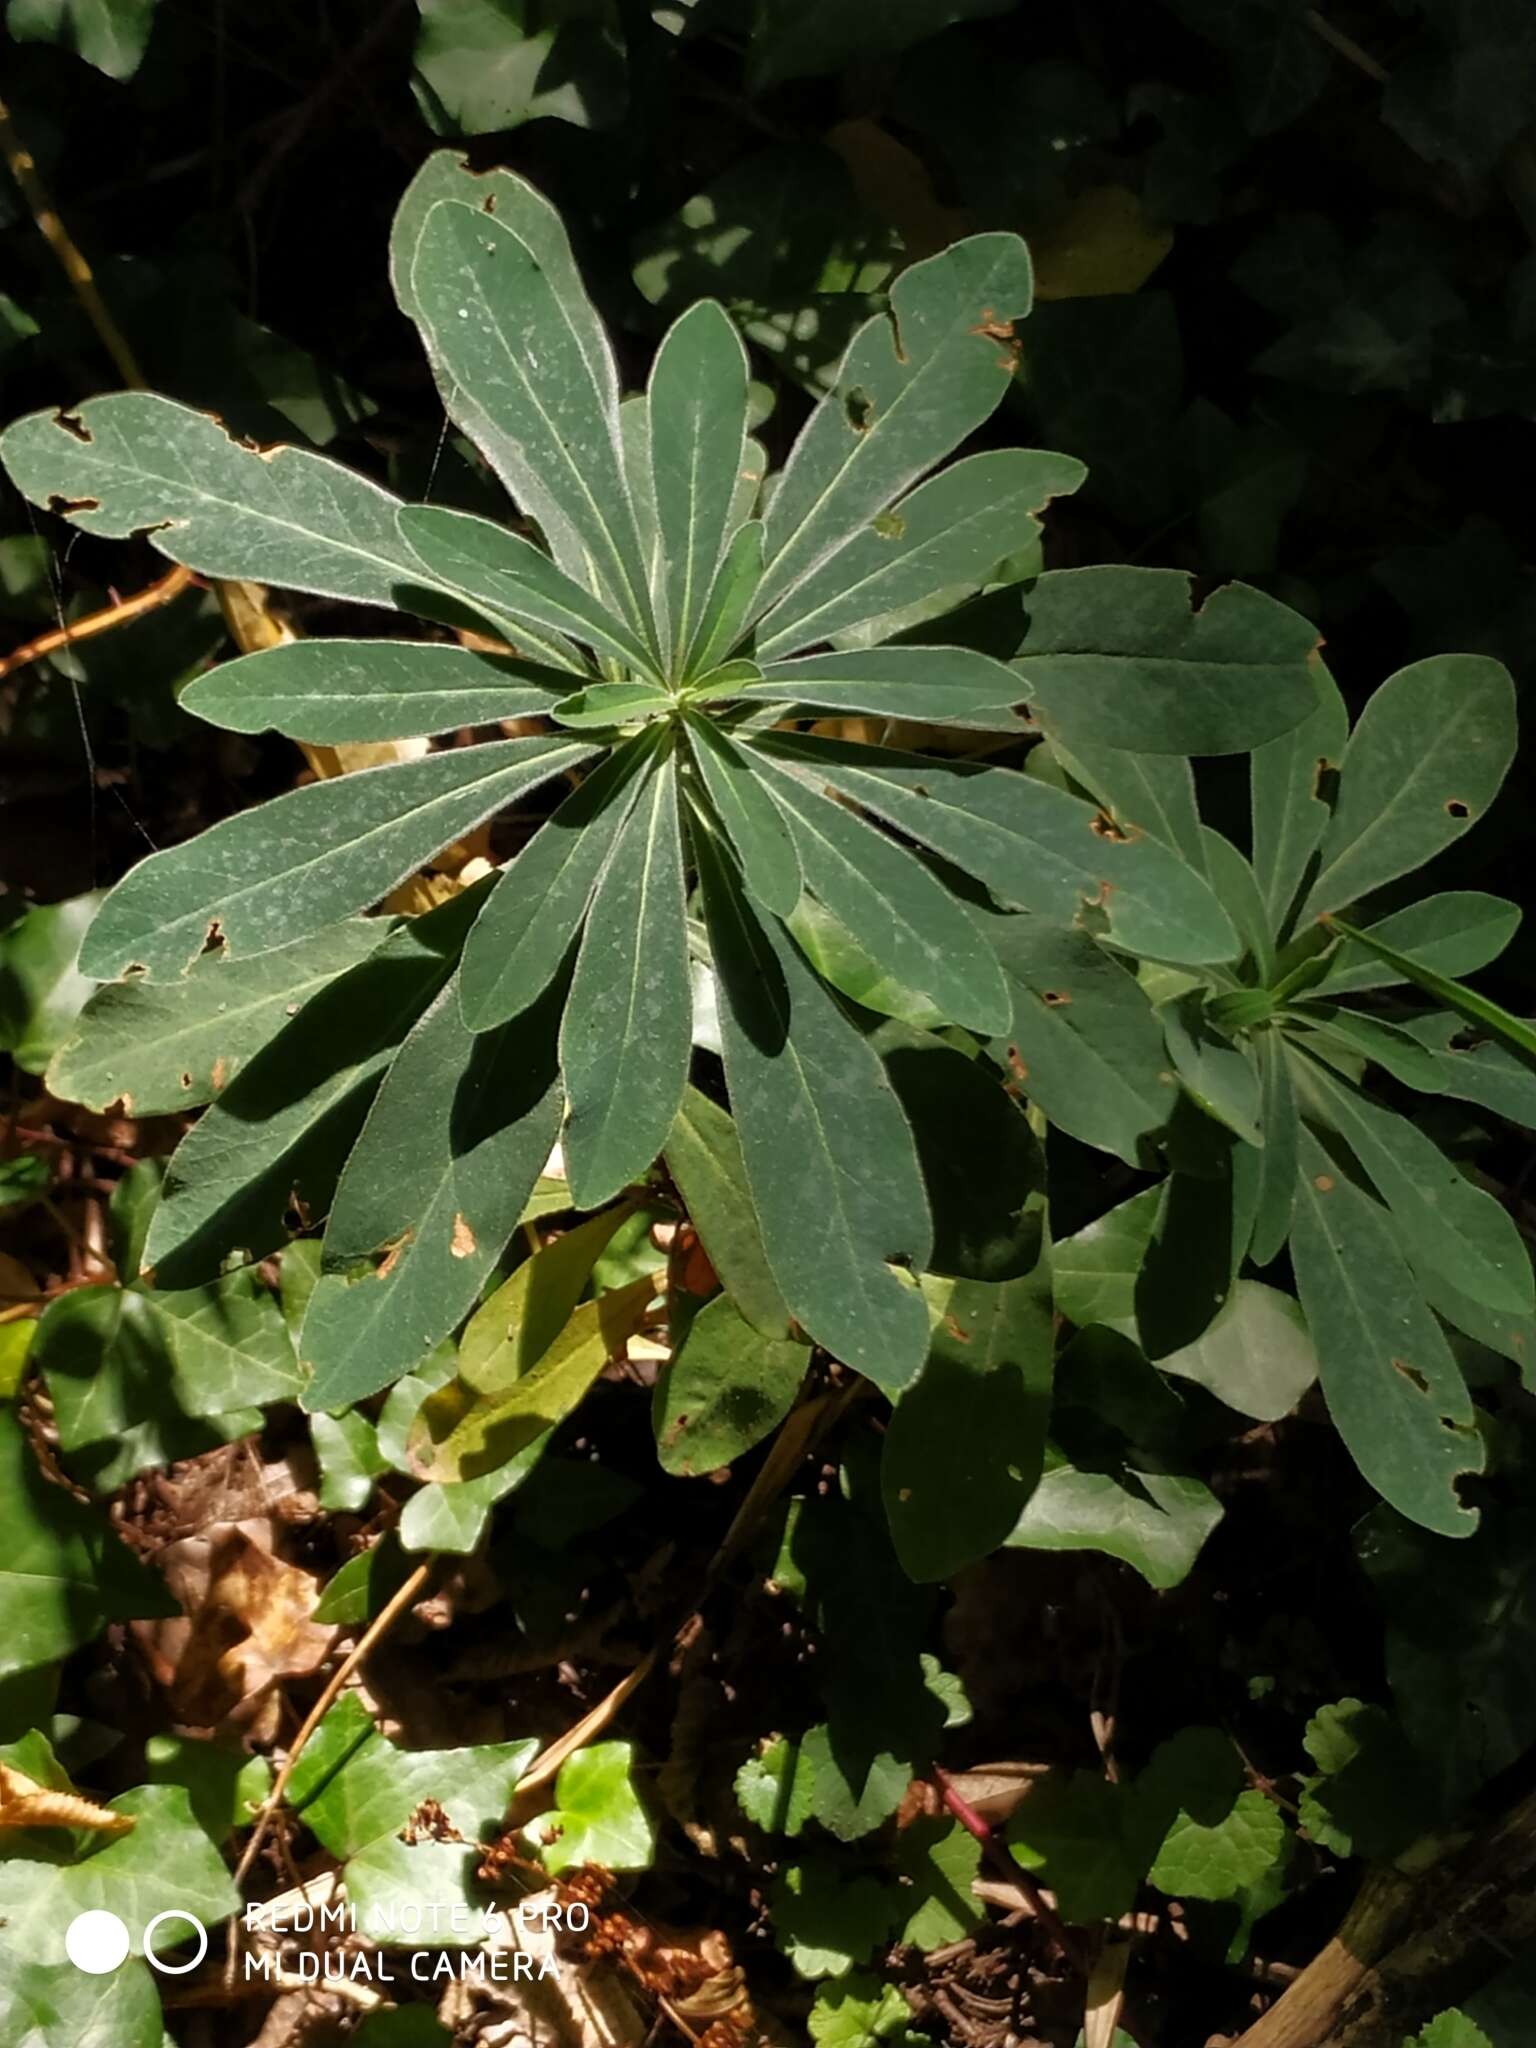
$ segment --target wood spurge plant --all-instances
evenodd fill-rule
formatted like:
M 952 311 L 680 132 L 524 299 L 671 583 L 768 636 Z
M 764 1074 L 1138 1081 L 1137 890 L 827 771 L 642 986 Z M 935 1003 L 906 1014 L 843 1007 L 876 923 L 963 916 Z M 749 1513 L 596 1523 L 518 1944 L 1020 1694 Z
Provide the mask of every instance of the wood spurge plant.
M 1368 6 L 1094 1 L 1024 53 L 1011 2 L 532 7 L 425 0 L 406 14 L 421 147 L 338 357 L 357 389 L 256 323 L 268 180 L 334 118 L 341 73 L 280 117 L 247 122 L 248 65 L 220 8 L 214 140 L 128 188 L 177 184 L 210 161 L 198 220 L 239 218 L 245 290 L 189 340 L 164 316 L 189 294 L 131 250 L 88 265 L 1 105 L 0 134 L 23 203 L 8 236 L 63 259 L 68 298 L 0 299 L 0 355 L 27 387 L 0 437 L 0 728 L 30 762 L 84 737 L 78 880 L 0 882 L 0 2041 L 25 2048 L 1510 2048 L 1534 2038 L 1536 1028 L 1520 903 L 1517 544 L 1448 538 L 1427 447 L 1497 414 L 1530 343 L 1531 257 L 1496 322 L 1477 292 L 1514 267 L 1477 194 L 1530 222 L 1527 116 L 1499 115 L 1494 70 L 1536 80 L 1536 40 L 1404 0 L 1375 56 Z M 1338 64 L 1379 97 L 1393 211 L 1357 246 L 1320 214 L 1280 217 L 1285 138 Z M 153 2 L 91 10 L 12 0 L 6 33 L 126 82 L 148 48 Z M 1255 349 L 1203 282 L 1241 241 L 1240 288 L 1296 324 Z M 353 38 L 369 108 L 398 9 Z M 1466 123 L 1464 42 L 1499 139 L 1490 155 Z M 228 136 L 276 139 L 237 197 Z M 270 72 L 311 62 L 282 8 Z

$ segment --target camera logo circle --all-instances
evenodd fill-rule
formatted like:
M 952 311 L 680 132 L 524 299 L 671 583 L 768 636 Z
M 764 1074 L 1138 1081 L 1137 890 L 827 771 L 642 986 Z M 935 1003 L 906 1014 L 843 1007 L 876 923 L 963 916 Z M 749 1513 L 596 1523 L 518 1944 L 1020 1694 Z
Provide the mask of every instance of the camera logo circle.
M 154 1915 L 144 1928 L 144 1958 L 159 1974 L 184 1975 L 196 1969 L 208 1952 L 209 1938 L 205 1925 L 195 1915 L 178 1909 L 166 1909 Z M 79 1970 L 92 1975 L 105 1975 L 117 1970 L 129 1955 L 131 1944 L 130 1930 L 118 1914 L 102 1909 L 92 1909 L 75 1916 L 64 1933 L 66 1956 Z M 170 1923 L 184 1923 L 196 1937 L 197 1949 L 191 1960 L 179 1963 L 164 1961 L 154 1953 L 153 1940 L 157 1930 Z M 175 1937 L 178 1945 L 190 1937 L 184 1934 Z

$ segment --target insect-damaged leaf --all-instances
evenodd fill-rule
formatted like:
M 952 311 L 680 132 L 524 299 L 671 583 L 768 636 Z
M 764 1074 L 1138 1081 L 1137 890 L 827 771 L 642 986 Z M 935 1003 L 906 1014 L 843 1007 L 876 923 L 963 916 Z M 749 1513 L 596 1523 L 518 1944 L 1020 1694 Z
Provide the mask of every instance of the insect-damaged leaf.
M 378 901 L 440 849 L 509 802 L 588 757 L 591 747 L 557 737 L 492 742 L 369 769 L 298 788 L 256 809 L 231 816 L 185 844 L 149 855 L 109 894 L 82 947 L 82 969 L 106 981 L 137 965 L 151 980 L 176 978 L 216 935 L 232 959 L 274 951 Z
M 1115 746 L 1146 753 L 1223 754 L 1244 751 L 1301 723 L 1316 703 L 1309 665 L 1318 644 L 1317 630 L 1287 606 L 1243 584 L 1224 585 L 1198 610 L 1191 610 L 1190 578 L 1180 572 L 1113 565 L 1047 573 L 1034 585 L 1027 601 L 1029 626 L 1016 663 L 1024 696 L 1038 706 L 1065 745 Z
M 1295 1220 L 1291 1240 L 1298 1290 L 1318 1356 L 1320 1378 L 1329 1413 L 1368 1483 L 1407 1518 L 1446 1536 L 1469 1536 L 1477 1525 L 1477 1513 L 1461 1505 L 1456 1489 L 1457 1478 L 1483 1469 L 1484 1451 L 1466 1384 L 1437 1322 L 1424 1304 L 1383 1211 L 1351 1181 L 1310 1133 L 1302 1139 Z
M 975 235 L 902 272 L 891 288 L 891 314 L 875 316 L 854 336 L 831 390 L 806 423 L 784 467 L 765 518 L 766 571 L 757 606 L 764 613 L 805 584 L 829 555 L 853 537 L 997 408 L 1014 370 L 1011 325 L 1031 309 L 1031 273 L 1027 247 L 1016 235 Z
M 232 437 L 218 419 L 151 393 L 126 392 L 86 401 L 73 416 L 47 411 L 25 416 L 0 435 L 0 459 L 24 496 L 45 507 L 57 500 L 73 507 L 68 516 L 85 531 L 120 539 L 147 529 L 162 554 L 210 576 L 244 578 L 393 609 L 397 584 L 430 580 L 394 530 L 399 500 L 352 470 L 318 454 L 290 447 L 261 451 Z
M 1514 754 L 1517 739 L 1514 682 L 1499 662 L 1475 655 L 1438 655 L 1396 672 L 1372 697 L 1350 737 L 1341 766 L 1337 804 L 1321 847 L 1319 870 L 1302 907 L 1303 918 L 1340 907 L 1428 861 L 1472 826 L 1496 795 Z
M 813 785 L 831 785 L 982 881 L 1002 897 L 1062 926 L 1095 924 L 1118 946 L 1156 958 L 1200 963 L 1234 957 L 1240 942 L 1205 879 L 1145 833 L 1125 832 L 1092 805 L 1036 779 L 1012 771 L 941 761 L 817 738 L 772 734 L 753 745 Z

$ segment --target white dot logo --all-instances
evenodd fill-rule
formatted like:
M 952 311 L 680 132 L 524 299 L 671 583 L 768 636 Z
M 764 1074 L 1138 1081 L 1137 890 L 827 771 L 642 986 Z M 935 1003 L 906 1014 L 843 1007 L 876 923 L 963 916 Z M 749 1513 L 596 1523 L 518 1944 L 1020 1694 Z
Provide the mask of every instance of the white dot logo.
M 93 1975 L 106 1975 L 118 1969 L 128 1955 L 130 1946 L 129 1930 L 122 1919 L 111 1911 L 99 1909 L 83 1912 L 74 1918 L 65 1932 L 65 1947 L 68 1958 L 80 1971 Z

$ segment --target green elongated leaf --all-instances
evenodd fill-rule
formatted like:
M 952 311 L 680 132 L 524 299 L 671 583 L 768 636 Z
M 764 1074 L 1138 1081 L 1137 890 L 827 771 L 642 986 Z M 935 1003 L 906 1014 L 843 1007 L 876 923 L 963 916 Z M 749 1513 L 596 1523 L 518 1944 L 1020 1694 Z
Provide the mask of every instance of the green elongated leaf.
M 1027 602 L 1029 626 L 1016 661 L 1023 693 L 1066 746 L 1116 746 L 1140 753 L 1223 754 L 1245 751 L 1285 732 L 1307 717 L 1316 699 L 1309 666 L 1320 640 L 1315 628 L 1288 607 L 1243 583 L 1225 585 L 1192 610 L 1190 577 L 1179 571 L 1109 565 L 1048 573 L 1036 582 Z
M 1510 1215 L 1495 1198 L 1473 1185 L 1424 1133 L 1406 1119 L 1369 1101 L 1311 1058 L 1293 1062 L 1294 1079 L 1303 1101 L 1345 1140 L 1413 1247 L 1415 1258 L 1494 1311 L 1528 1317 L 1536 1308 L 1536 1284 L 1529 1255 Z
M 1435 1088 L 1439 1092 L 1477 1104 L 1526 1127 L 1536 1129 L 1536 1068 L 1511 1053 L 1504 1045 L 1486 1041 L 1467 1048 L 1447 1045 L 1430 1053 L 1436 1074 Z M 1433 1019 L 1438 1040 L 1447 1040 L 1455 1028 L 1453 1020 L 1441 1013 Z M 1427 1038 L 1427 1031 L 1420 1029 L 1412 1035 Z
M 561 699 L 549 714 L 560 724 L 578 730 L 607 728 L 650 717 L 671 707 L 675 700 L 661 686 L 644 683 L 614 682 L 592 684 Z
M 704 1305 L 692 1322 L 677 1354 L 658 1379 L 653 1402 L 653 1424 L 661 1469 L 680 1477 L 708 1474 L 729 1465 L 768 1435 L 790 1411 L 806 1371 L 810 1353 L 806 1345 L 763 1335 L 745 1320 L 728 1296 L 722 1295 Z
M 870 520 L 762 618 L 755 638 L 759 660 L 772 661 L 957 585 L 981 584 L 999 562 L 1026 546 L 1040 531 L 1036 515 L 1055 497 L 1077 491 L 1088 472 L 1071 456 L 1014 447 L 971 456 L 949 467 Z
M 1011 1079 L 1055 1124 L 1083 1142 L 1114 1153 L 1131 1165 L 1145 1163 L 1151 1135 L 1165 1124 L 1175 1105 L 1176 1087 L 1155 1010 L 1133 975 L 1086 934 L 1063 929 L 1031 915 L 988 916 L 983 925 L 1011 989 L 1012 1017 L 1006 1038 L 993 1041 L 992 1054 L 1006 1063 Z
M 1091 1550 L 1122 1559 L 1158 1591 L 1177 1585 L 1188 1576 L 1204 1544 L 1222 1518 L 1223 1507 L 1199 1479 L 1116 1464 L 1105 1470 L 1077 1468 L 1048 1446 L 1045 1471 L 1004 1547 L 1054 1551 Z
M 1193 991 L 1162 1006 L 1159 1011 L 1170 1056 L 1183 1085 L 1203 1110 L 1251 1146 L 1262 1146 L 1264 1138 L 1261 1122 L 1261 1080 L 1256 1064 L 1244 1045 L 1225 1037 L 1207 1021 L 1202 995 Z
M 580 1305 L 538 1362 L 505 1389 L 486 1396 L 456 1381 L 427 1397 L 411 1429 L 410 1448 L 419 1476 L 448 1481 L 473 1480 L 496 1472 L 565 1419 L 575 1409 L 604 1368 L 634 1332 L 654 1294 L 654 1279 L 650 1275 Z
M 1231 958 L 1239 948 L 1235 932 L 1205 880 L 1153 839 L 1123 834 L 1093 806 L 1016 771 L 950 763 L 819 739 L 774 734 L 754 743 L 766 756 L 790 766 L 805 780 L 835 787 L 993 888 L 999 896 L 1064 926 L 1093 926 L 1126 950 L 1154 958 L 1198 962 Z
M 633 1213 L 633 1203 L 627 1201 L 586 1220 L 532 1253 L 472 1317 L 460 1341 L 457 1376 L 479 1393 L 498 1394 L 531 1370 L 563 1329 L 592 1278 L 594 1265 L 621 1224 Z
M 788 773 L 767 769 L 769 791 L 788 823 L 806 885 L 859 939 L 860 944 L 901 985 L 929 998 L 947 1019 L 990 1035 L 1007 1028 L 1012 1007 L 999 964 L 967 911 L 916 857 L 843 805 L 832 801 Z
M 208 1287 L 179 1291 L 113 1287 L 75 1289 L 52 1303 L 40 1322 L 31 1357 L 46 1375 L 62 1448 L 69 1452 L 119 1437 L 139 1422 L 167 1381 L 176 1406 L 186 1417 L 199 1418 L 298 1396 L 303 1381 L 277 1299 L 244 1269 Z
M 663 569 L 666 625 L 674 670 L 686 672 L 694 651 L 716 570 L 739 522 L 733 517 L 745 457 L 748 367 L 745 348 L 729 316 L 715 300 L 703 298 L 673 322 L 655 357 L 648 388 L 650 465 Z
M 332 1267 L 385 1251 L 381 1267 L 353 1283 L 335 1274 L 322 1277 L 309 1303 L 299 1349 L 314 1373 L 303 1402 L 311 1412 L 340 1408 L 377 1391 L 410 1369 L 466 1314 L 508 1242 L 559 1128 L 560 1101 L 555 1054 L 558 1004 L 548 998 L 509 1023 L 477 1036 L 462 1021 L 456 985 L 450 980 L 415 1027 L 390 1067 L 340 1179 L 325 1238 L 325 1259 Z
M 938 1031 L 946 1025 L 944 1013 L 928 998 L 899 984 L 854 936 L 847 926 L 814 896 L 804 892 L 791 916 L 785 922 L 791 935 L 819 976 L 840 994 L 880 1016 L 897 1019 L 921 1030 Z
M 1276 1421 L 1289 1413 L 1318 1376 L 1317 1356 L 1300 1310 L 1289 1296 L 1255 1281 L 1240 1279 L 1207 1330 L 1193 1344 L 1159 1358 L 1159 1371 L 1199 1383 L 1236 1411 L 1263 1421 Z
M 451 645 L 382 641 L 298 640 L 223 663 L 187 686 L 179 700 L 183 708 L 224 729 L 250 733 L 273 729 L 300 740 L 321 744 L 380 741 L 426 735 L 507 719 L 547 714 L 569 688 L 565 672 L 510 658 L 492 657 Z
M 709 839 L 700 833 L 695 848 L 722 999 L 720 1019 L 727 1077 L 748 1181 L 772 1272 L 792 1312 L 818 1343 L 889 1391 L 899 1390 L 919 1372 L 927 1351 L 927 1314 L 919 1293 L 889 1268 L 888 1260 L 903 1258 L 920 1270 L 931 1251 L 931 1231 L 913 1142 L 877 1056 L 852 1028 L 788 939 L 756 918 Z
M 71 1035 L 92 987 L 78 964 L 82 943 L 103 898 L 95 891 L 57 903 L 38 905 L 23 913 L 0 936 L 0 1046 L 24 1072 L 41 1074 Z
M 708 795 L 740 864 L 749 890 L 765 908 L 783 917 L 792 914 L 802 894 L 801 863 L 783 816 L 770 797 L 756 763 L 710 721 L 691 717 L 687 726 L 690 747 Z
M 1252 823 L 1252 865 L 1268 915 L 1271 932 L 1277 944 L 1288 938 L 1298 900 L 1313 871 L 1313 858 L 1330 822 L 1334 781 L 1350 733 L 1347 707 L 1329 670 L 1319 658 L 1310 664 L 1315 701 L 1312 709 L 1291 729 L 1254 750 L 1250 762 L 1250 803 Z
M 72 504 L 71 520 L 84 531 L 120 539 L 148 529 L 161 553 L 207 575 L 257 581 L 395 609 L 400 583 L 427 580 L 394 529 L 398 500 L 365 478 L 328 458 L 296 448 L 261 450 L 236 438 L 214 417 L 156 395 L 127 391 L 89 400 L 72 413 L 49 410 L 25 416 L 0 435 L 0 459 L 23 495 L 39 505 Z
M 158 985 L 133 981 L 101 987 L 81 1012 L 75 1036 L 58 1050 L 47 1073 L 53 1095 L 103 1112 L 120 1101 L 127 1116 L 154 1116 L 202 1106 L 220 1093 L 302 1005 L 339 976 L 369 957 L 389 934 L 388 919 L 348 919 L 296 944 L 243 962 L 230 962 L 220 953 L 199 957 L 182 980 Z
M 922 1374 L 899 1398 L 885 1436 L 881 1468 L 882 1493 L 897 1556 L 908 1575 L 918 1582 L 942 1580 L 1006 1542 L 1042 1472 L 1053 1372 L 1054 1332 L 1048 1255 L 1032 1272 L 1000 1283 L 924 1278 L 923 1289 L 934 1322 L 929 1357 Z
M 1121 826 L 1145 831 L 1181 857 L 1198 873 L 1207 873 L 1207 849 L 1197 810 L 1193 772 L 1187 756 L 1134 753 L 1120 748 L 1092 745 L 1068 750 L 1053 738 L 1051 744 L 1065 771 L 1104 806 Z M 1049 735 L 1051 728 L 1048 714 L 1042 721 Z
M 1259 982 L 1268 986 L 1276 974 L 1276 954 L 1266 909 L 1254 871 L 1248 859 L 1221 833 L 1209 827 L 1201 827 L 1206 870 L 1253 963 Z
M 1447 892 L 1429 897 L 1385 917 L 1368 928 L 1373 939 L 1411 955 L 1424 966 L 1449 977 L 1475 971 L 1499 957 L 1512 940 L 1524 914 L 1520 906 L 1505 899 L 1477 892 Z M 1338 950 L 1313 993 L 1331 996 L 1396 985 L 1406 978 L 1360 945 L 1346 941 Z
M 707 675 L 723 662 L 741 640 L 762 580 L 764 551 L 764 527 L 754 519 L 740 528 L 721 559 L 704 609 L 688 674 L 689 678 Z
M 658 758 L 595 889 L 560 1029 L 560 1065 L 569 1106 L 562 1144 L 573 1201 L 584 1210 L 599 1207 L 647 1169 L 664 1146 L 681 1102 L 691 1055 L 691 1001 L 684 878 L 675 757 Z
M 738 1312 L 754 1330 L 768 1337 L 784 1337 L 789 1325 L 790 1315 L 768 1263 L 758 1222 L 748 1190 L 740 1143 L 730 1115 L 697 1089 L 689 1085 L 665 1149 L 666 1164 L 687 1205 L 689 1216 L 710 1260 Z
M 1440 1093 L 1444 1076 L 1435 1054 L 1407 1031 L 1383 1019 L 1331 1004 L 1310 1001 L 1296 1005 L 1293 1014 L 1307 1025 L 1307 1037 L 1314 1050 L 1319 1045 L 1378 1065 L 1406 1086 L 1422 1092 Z
M 855 713 L 1022 734 L 1026 728 L 1010 707 L 1016 700 L 1018 681 L 1006 665 L 972 649 L 900 646 L 850 650 L 769 663 L 760 682 L 748 682 L 736 694 L 744 698 L 801 704 L 836 713 Z
M 1258 1159 L 1254 1222 L 1249 1254 L 1255 1264 L 1264 1267 L 1277 1257 L 1289 1238 L 1294 1208 L 1300 1124 L 1289 1066 L 1279 1034 L 1272 1029 L 1256 1033 L 1253 1041 L 1260 1082 L 1259 1119 L 1265 1142 Z
M 216 935 L 231 960 L 276 951 L 384 897 L 441 847 L 480 823 L 501 807 L 591 755 L 590 746 L 556 737 L 494 742 L 361 771 L 302 787 L 215 825 L 190 842 L 148 856 L 109 894 L 81 950 L 84 970 L 107 981 L 138 965 L 150 980 L 176 978 Z
M 315 995 L 249 1062 L 205 1116 L 189 1131 L 169 1163 L 163 1194 L 151 1220 L 143 1258 L 170 1285 L 214 1276 L 233 1247 L 260 1258 L 286 1240 L 285 1215 L 295 1194 L 313 1217 L 326 1212 L 337 1175 L 361 1125 L 373 1086 L 447 975 L 483 892 L 475 889 L 402 926 L 368 958 Z
M 1343 1174 L 1315 1138 L 1306 1133 L 1301 1144 L 1297 1202 L 1291 1244 L 1298 1291 L 1318 1356 L 1320 1381 L 1331 1416 L 1358 1468 L 1378 1493 L 1408 1519 L 1445 1536 L 1469 1536 L 1477 1526 L 1478 1514 L 1462 1505 L 1455 1486 L 1459 1477 L 1481 1471 L 1485 1455 L 1465 1382 L 1439 1326 L 1425 1307 L 1384 1212 Z
M 6 1502 L 6 1543 L 0 1559 L 0 1607 L 6 1618 L 0 1638 L 0 1678 L 55 1662 L 98 1634 L 107 1621 L 147 1616 L 163 1617 L 179 1611 L 159 1578 L 119 1541 L 107 1520 L 43 1477 L 22 1424 L 11 1407 L 0 1408 L 0 1497 Z
M 583 569 L 562 543 L 568 535 L 588 554 L 601 588 L 628 622 L 651 642 L 653 633 L 644 556 L 623 472 L 611 359 L 598 351 L 595 316 L 571 271 L 549 269 L 511 221 L 478 207 L 446 199 L 430 207 L 416 236 L 411 275 L 412 311 L 450 410 L 479 445 L 517 503 L 544 527 L 568 575 L 579 578 Z
M 449 583 L 463 600 L 504 626 L 512 639 L 525 639 L 539 653 L 552 632 L 557 645 L 568 635 L 653 678 L 660 679 L 656 656 L 624 619 L 532 543 L 506 528 L 472 514 L 429 505 L 401 506 L 397 520 L 402 539 L 418 557 L 431 581 Z
M 1004 396 L 1015 367 L 1010 326 L 1031 310 L 1032 276 L 1027 248 L 1017 236 L 996 233 L 973 236 L 901 272 L 890 289 L 891 315 L 877 315 L 855 334 L 830 390 L 800 433 L 773 494 L 765 520 L 767 570 L 757 601 L 764 614 L 806 582 L 827 558 L 991 415 Z
M 1373 931 L 1358 930 L 1332 915 L 1326 921 L 1329 926 L 1392 967 L 1404 979 L 1420 987 L 1515 1053 L 1536 1058 L 1536 1026 L 1510 1013 L 1501 1006 L 1376 937 Z
M 1057 1243 L 1053 1252 L 1055 1301 L 1060 1312 L 1080 1330 L 1098 1324 L 1137 1338 L 1135 1285 L 1154 1232 L 1163 1190 L 1158 1186 L 1143 1190 Z
M 573 791 L 499 876 L 466 942 L 460 979 L 464 1017 L 473 1030 L 487 1030 L 535 1002 L 558 973 L 583 922 L 594 890 L 634 805 L 641 782 L 639 771 L 651 757 L 652 740 L 644 736 L 611 754 Z
M 1318 871 L 1300 913 L 1310 917 L 1346 904 L 1428 861 L 1470 828 L 1496 795 L 1518 744 L 1513 680 L 1499 662 L 1475 655 L 1438 655 L 1416 663 L 1391 676 L 1372 697 L 1352 733 L 1342 762 L 1337 805 L 1321 846 Z

